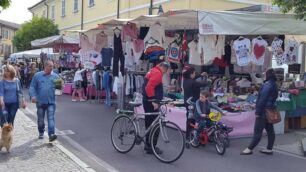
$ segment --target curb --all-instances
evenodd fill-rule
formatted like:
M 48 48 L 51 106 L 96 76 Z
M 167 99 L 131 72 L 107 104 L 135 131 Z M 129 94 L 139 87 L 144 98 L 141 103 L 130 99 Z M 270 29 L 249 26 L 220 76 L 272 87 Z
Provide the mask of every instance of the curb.
M 306 138 L 301 140 L 302 149 L 304 157 L 306 157 Z
M 77 157 L 71 152 L 65 148 L 57 141 L 56 140 L 56 144 L 52 144 L 55 146 L 66 155 L 74 162 L 86 171 L 89 172 L 97 172 L 93 169 L 88 165 Z M 34 123 L 23 111 L 19 110 L 19 113 L 22 113 L 25 118 L 33 123 Z M 32 114 L 31 110 L 30 110 L 27 108 L 23 110 L 27 111 Z M 45 136 L 47 135 L 45 132 Z

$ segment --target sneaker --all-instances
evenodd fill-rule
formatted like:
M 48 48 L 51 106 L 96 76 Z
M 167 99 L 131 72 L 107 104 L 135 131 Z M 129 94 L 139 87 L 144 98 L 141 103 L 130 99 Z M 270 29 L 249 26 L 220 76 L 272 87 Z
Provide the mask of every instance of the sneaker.
M 52 142 L 56 140 L 57 138 L 58 137 L 54 134 L 53 134 L 49 136 L 49 142 Z
M 76 102 L 77 100 L 76 99 L 72 99 L 72 102 Z
M 44 138 L 44 133 L 39 133 L 39 137 L 37 138 L 42 139 Z
M 83 99 L 80 99 L 81 102 L 85 102 L 87 100 Z
M 261 151 L 259 152 L 267 155 L 273 155 L 273 151 L 268 149 L 259 150 Z
M 241 152 L 240 155 L 249 155 L 253 154 L 252 150 L 251 150 L 247 148 Z

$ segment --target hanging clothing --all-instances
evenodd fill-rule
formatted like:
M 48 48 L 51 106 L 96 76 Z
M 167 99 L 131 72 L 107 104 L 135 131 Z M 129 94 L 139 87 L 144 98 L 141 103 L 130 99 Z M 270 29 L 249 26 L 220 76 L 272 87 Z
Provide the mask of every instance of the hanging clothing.
M 259 65 L 263 65 L 264 64 L 264 60 L 266 48 L 268 44 L 266 40 L 257 37 L 252 40 L 252 54 L 251 59 L 253 64 Z
M 299 45 L 297 41 L 293 39 L 289 39 L 286 45 L 285 52 L 284 54 L 285 58 L 287 64 L 294 64 L 298 63 L 298 57 Z
M 135 60 L 136 64 L 139 64 L 139 61 L 143 53 L 144 49 L 144 44 L 143 40 L 139 39 L 135 39 L 134 41 L 133 39 L 133 48 L 132 46 L 133 53 Z
M 130 41 L 126 41 L 125 44 L 125 68 L 129 70 L 130 71 L 135 71 L 135 68 L 136 62 L 133 51 L 133 43 Z
M 221 57 L 224 53 L 225 40 L 225 36 L 223 35 L 199 35 L 199 47 L 198 51 L 199 53 L 203 53 L 204 63 L 204 65 L 211 65 L 214 59 L 217 57 L 221 58 Z
M 83 49 L 83 51 L 87 51 L 93 48 L 93 45 L 90 41 L 88 37 L 89 36 L 84 33 L 83 33 L 81 34 L 80 35 L 80 42 L 79 46 L 80 44 L 81 49 Z
M 272 46 L 273 57 L 274 55 L 276 59 L 276 61 L 278 66 L 280 66 L 286 63 L 285 57 L 284 54 L 283 43 L 284 43 L 283 40 L 280 39 L 276 37 L 275 39 L 274 37 L 274 39 L 271 46 Z
M 123 51 L 121 38 L 121 34 L 118 34 L 114 33 L 114 52 L 113 69 L 113 76 L 119 76 L 119 60 L 120 62 L 120 71 L 124 76 L 124 70 L 125 60 Z
M 245 66 L 249 64 L 251 60 L 250 53 L 251 43 L 249 39 L 245 38 L 240 38 L 236 40 L 235 39 L 233 47 L 235 51 L 237 63 L 238 66 Z
M 101 52 L 102 58 L 102 66 L 111 66 L 113 55 L 114 57 L 114 53 L 112 48 L 102 48 Z
M 198 65 L 204 65 L 204 61 L 202 60 L 199 52 L 198 51 L 198 42 L 194 40 L 192 41 L 188 44 L 189 52 L 189 64 Z
M 101 48 L 104 48 L 108 46 L 108 36 L 104 34 L 100 33 L 96 35 L 94 49 L 95 51 L 99 52 L 103 49 Z
M 158 41 L 158 42 L 162 48 L 164 44 L 166 39 L 165 36 L 165 30 L 164 26 L 161 25 L 161 24 L 155 23 L 157 24 L 152 25 L 149 30 L 145 38 L 144 39 L 145 44 L 148 41 L 152 38 L 157 41 Z
M 137 27 L 135 23 L 132 23 L 128 22 L 127 24 L 122 27 L 122 41 L 128 41 L 129 39 L 130 36 L 130 39 L 137 39 L 138 37 L 138 31 Z
M 180 63 L 180 59 L 181 61 L 180 56 L 181 50 L 180 45 L 176 44 L 178 43 L 174 41 L 175 42 L 172 42 L 169 46 L 167 54 L 168 61 L 171 62 L 176 63 Z
M 232 49 L 230 44 L 226 44 L 228 45 L 225 45 L 224 50 L 224 59 L 226 64 L 228 65 L 232 64 L 231 63 Z

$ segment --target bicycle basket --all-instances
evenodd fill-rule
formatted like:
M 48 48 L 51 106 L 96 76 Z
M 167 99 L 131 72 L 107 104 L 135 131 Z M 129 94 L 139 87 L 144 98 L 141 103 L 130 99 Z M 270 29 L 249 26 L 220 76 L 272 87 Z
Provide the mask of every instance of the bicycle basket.
M 213 121 L 215 121 L 215 122 L 220 120 L 222 115 L 220 112 L 212 112 L 209 114 L 209 118 Z

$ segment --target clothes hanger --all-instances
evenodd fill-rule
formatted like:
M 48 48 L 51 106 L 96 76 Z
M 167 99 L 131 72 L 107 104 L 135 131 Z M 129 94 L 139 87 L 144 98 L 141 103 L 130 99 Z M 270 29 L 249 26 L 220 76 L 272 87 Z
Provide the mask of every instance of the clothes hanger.
M 259 35 L 257 38 L 258 40 L 262 40 L 263 39 L 262 36 Z
M 100 32 L 101 36 L 106 36 L 105 32 L 103 31 Z
M 245 38 L 243 36 L 239 36 L 238 39 L 239 40 L 243 40 Z
M 122 30 L 117 27 L 116 27 L 112 30 L 115 31 L 117 30 L 120 31 Z

